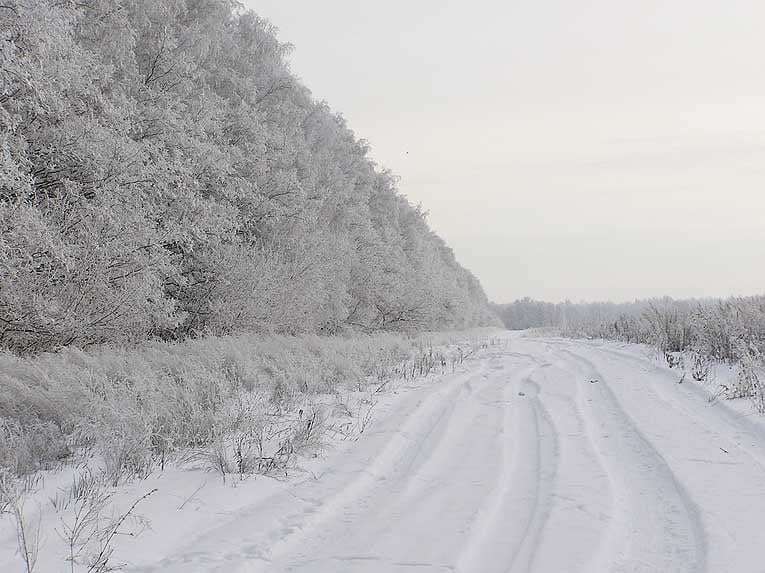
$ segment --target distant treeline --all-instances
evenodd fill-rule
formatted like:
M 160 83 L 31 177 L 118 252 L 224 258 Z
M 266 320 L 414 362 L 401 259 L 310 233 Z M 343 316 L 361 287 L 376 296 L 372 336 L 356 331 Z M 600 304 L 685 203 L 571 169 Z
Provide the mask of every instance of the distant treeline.
M 758 346 L 765 354 L 765 295 L 722 299 L 674 299 L 669 297 L 637 300 L 625 303 L 596 302 L 592 303 L 552 303 L 526 298 L 507 304 L 493 306 L 507 329 L 552 328 L 569 335 L 615 339 L 627 342 L 649 343 L 669 352 L 686 350 L 701 339 L 728 339 L 728 346 L 733 345 L 733 340 L 740 340 L 747 346 Z M 733 350 L 725 351 L 719 349 L 711 352 L 715 357 L 725 361 L 737 354 Z
M 575 303 L 568 301 L 560 303 L 553 303 L 535 300 L 527 297 L 508 304 L 494 305 L 495 311 L 500 317 L 505 327 L 511 330 L 520 330 L 534 328 L 550 328 L 587 330 L 612 321 L 623 315 L 639 315 L 652 304 L 672 302 L 679 302 L 668 299 L 644 300 L 630 303 L 613 303 L 607 302 Z
M 5 0 L 0 14 L 0 347 L 25 352 L 112 342 L 129 343 L 152 337 L 175 339 L 203 333 L 220 334 L 250 331 L 283 333 L 431 329 L 487 324 L 495 320 L 479 282 L 455 261 L 452 251 L 428 228 L 424 212 L 397 193 L 395 177 L 369 160 L 367 143 L 356 138 L 341 118 L 311 96 L 290 71 L 286 59 L 290 46 L 278 42 L 272 24 L 231 0 Z
M 765 295 L 746 297 L 733 297 L 725 299 L 693 299 L 679 300 L 668 298 L 639 300 L 628 303 L 547 303 L 526 298 L 507 305 L 498 305 L 496 309 L 507 328 L 518 329 L 547 327 L 556 329 L 563 335 L 606 339 L 648 344 L 665 353 L 692 351 L 710 360 L 733 364 L 752 357 L 759 361 L 765 358 Z
M 702 299 L 676 300 L 669 298 L 641 300 L 630 303 L 546 303 L 526 298 L 507 305 L 499 305 L 495 308 L 507 327 L 512 329 L 539 328 L 553 328 L 563 336 L 605 339 L 649 345 L 659 351 L 671 367 L 681 367 L 695 380 L 704 381 L 709 379 L 712 367 L 717 363 L 733 367 L 736 374 L 733 380 L 720 387 L 719 396 L 730 398 L 750 397 L 758 412 L 765 413 L 765 295 L 747 297 L 735 297 L 724 299 Z

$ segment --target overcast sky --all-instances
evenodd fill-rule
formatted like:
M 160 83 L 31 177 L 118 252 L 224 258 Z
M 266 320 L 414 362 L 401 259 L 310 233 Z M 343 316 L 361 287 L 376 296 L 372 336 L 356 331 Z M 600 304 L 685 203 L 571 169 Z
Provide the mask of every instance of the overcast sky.
M 502 302 L 525 296 L 549 300 L 624 300 L 665 294 L 678 297 L 763 293 L 765 287 L 765 3 L 761 0 L 470 0 L 389 0 L 377 3 L 349 0 L 246 0 L 245 4 L 278 26 L 280 39 L 294 44 L 291 68 L 315 94 L 345 116 L 356 135 L 370 141 L 373 159 L 401 176 L 400 190 L 414 203 L 424 204 L 432 227 L 449 243 L 461 263 L 478 275 L 491 299 Z

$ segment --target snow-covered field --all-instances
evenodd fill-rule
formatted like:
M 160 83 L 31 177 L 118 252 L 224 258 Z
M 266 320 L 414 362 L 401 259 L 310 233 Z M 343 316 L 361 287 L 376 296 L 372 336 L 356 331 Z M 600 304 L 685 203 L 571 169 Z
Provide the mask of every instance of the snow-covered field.
M 213 571 L 226 572 L 516 572 L 534 571 L 765 572 L 765 424 L 745 404 L 710 400 L 711 392 L 651 359 L 642 349 L 609 343 L 509 336 L 507 344 L 492 346 L 453 373 L 399 384 L 380 396 L 373 418 L 357 440 L 338 441 L 324 456 L 302 462 L 302 471 L 280 478 L 262 476 L 228 480 L 197 470 L 168 470 L 162 475 L 119 487 L 113 501 L 125 509 L 142 494 L 158 489 L 137 507 L 131 533 L 116 540 L 113 561 L 133 573 Z M 0 571 L 23 571 L 11 519 L 0 521 Z M 56 534 L 45 534 L 37 571 L 67 571 L 69 565 L 52 548 L 64 546 Z M 44 510 L 45 531 L 63 531 L 54 512 Z M 45 492 L 72 478 L 64 472 L 47 478 Z M 48 498 L 40 498 L 40 507 L 51 505 Z

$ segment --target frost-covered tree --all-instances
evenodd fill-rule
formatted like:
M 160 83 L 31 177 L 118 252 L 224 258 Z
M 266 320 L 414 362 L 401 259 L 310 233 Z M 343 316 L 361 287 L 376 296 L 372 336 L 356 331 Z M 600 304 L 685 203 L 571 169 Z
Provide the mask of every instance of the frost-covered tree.
M 456 262 L 452 253 L 428 227 L 423 214 L 396 191 L 395 178 L 368 159 L 368 148 L 325 103 L 316 102 L 290 72 L 286 58 L 291 47 L 278 41 L 272 24 L 230 0 L 5 0 L 0 13 L 0 346 L 20 351 L 37 351 L 69 344 L 83 345 L 241 331 L 336 332 L 351 327 L 367 330 L 440 328 L 492 322 L 480 284 Z

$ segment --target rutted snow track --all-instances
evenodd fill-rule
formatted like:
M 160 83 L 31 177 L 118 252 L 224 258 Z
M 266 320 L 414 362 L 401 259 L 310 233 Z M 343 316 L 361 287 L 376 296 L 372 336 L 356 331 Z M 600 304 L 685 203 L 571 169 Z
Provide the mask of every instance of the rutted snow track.
M 750 420 L 736 417 L 722 405 L 710 405 L 692 384 L 678 385 L 674 375 L 635 354 L 621 354 L 613 347 L 564 340 L 512 338 L 508 349 L 490 351 L 463 372 L 401 394 L 393 411 L 375 421 L 358 442 L 331 463 L 322 475 L 301 481 L 232 517 L 230 521 L 189 541 L 188 547 L 158 562 L 131 567 L 128 571 L 323 572 L 518 572 L 611 571 L 628 572 L 765 571 L 760 552 L 765 545 L 765 430 Z

